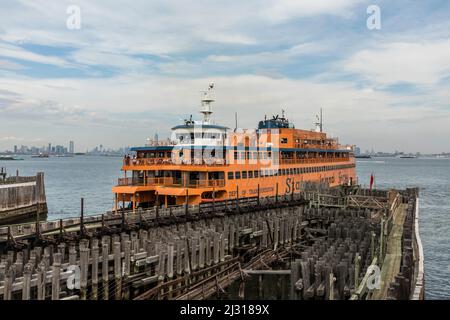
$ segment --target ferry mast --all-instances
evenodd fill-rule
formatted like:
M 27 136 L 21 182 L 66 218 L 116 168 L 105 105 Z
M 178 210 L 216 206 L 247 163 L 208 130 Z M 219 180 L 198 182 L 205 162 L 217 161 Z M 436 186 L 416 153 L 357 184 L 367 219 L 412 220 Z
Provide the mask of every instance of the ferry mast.
M 212 111 L 211 104 L 211 103 L 215 101 L 215 94 L 214 83 L 211 82 L 207 90 L 200 92 L 202 93 L 201 102 L 202 107 L 200 112 L 203 114 L 203 123 L 206 124 L 210 124 Z

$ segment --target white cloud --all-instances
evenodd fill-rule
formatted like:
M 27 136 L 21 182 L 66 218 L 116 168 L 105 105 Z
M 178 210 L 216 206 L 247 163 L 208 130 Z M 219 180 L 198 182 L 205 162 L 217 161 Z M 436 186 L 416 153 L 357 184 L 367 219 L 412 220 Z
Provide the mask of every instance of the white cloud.
M 12 61 L 0 59 L 0 69 L 13 70 L 21 70 L 25 68 L 20 64 L 16 63 Z
M 206 61 L 222 63 L 232 63 L 237 66 L 262 65 L 269 63 L 276 65 L 289 63 L 294 59 L 302 56 L 320 53 L 321 52 L 325 52 L 327 49 L 324 44 L 314 43 L 300 43 L 287 49 L 274 51 L 265 51 L 252 54 L 230 55 L 211 55 L 206 58 Z
M 21 48 L 20 47 L 0 42 L 0 57 L 6 57 L 26 61 L 39 63 L 43 64 L 54 65 L 62 67 L 68 66 L 68 63 L 63 59 L 58 57 L 50 56 L 46 56 L 34 53 Z
M 341 0 L 337 1 L 321 0 L 316 0 L 312 1 L 306 0 L 273 0 L 270 5 L 264 11 L 265 15 L 273 22 L 281 22 L 298 17 L 312 16 L 317 15 L 326 15 L 349 16 L 354 6 L 362 2 L 361 0 Z
M 400 83 L 408 83 L 420 85 L 434 85 L 444 78 L 450 76 L 450 40 L 444 40 L 413 42 L 391 42 L 378 44 L 376 48 L 362 50 L 351 56 L 343 65 L 344 70 L 350 72 L 359 74 L 369 81 L 381 85 L 390 85 Z
M 234 112 L 239 112 L 239 124 L 243 127 L 255 127 L 265 114 L 270 115 L 285 109 L 298 128 L 312 129 L 315 115 L 320 107 L 324 108 L 326 117 L 325 126 L 328 132 L 340 137 L 342 142 L 363 145 L 371 143 L 380 148 L 393 150 L 399 146 L 410 147 L 412 152 L 417 141 L 410 137 L 419 133 L 429 142 L 422 144 L 422 151 L 442 151 L 442 141 L 433 137 L 438 129 L 442 135 L 450 136 L 450 128 L 446 125 L 450 120 L 450 111 L 444 107 L 450 99 L 450 93 L 443 87 L 421 95 L 402 96 L 365 88 L 357 90 L 352 83 L 319 83 L 310 81 L 250 75 L 187 79 L 182 78 L 135 75 L 101 79 L 44 79 L 37 82 L 32 79 L 0 79 L 0 86 L 9 92 L 16 92 L 20 97 L 20 103 L 11 106 L 4 114 L 6 118 L 14 116 L 13 112 L 30 115 L 29 124 L 36 118 L 46 127 L 50 123 L 82 127 L 96 127 L 96 133 L 109 132 L 109 127 L 114 129 L 108 137 L 110 143 L 143 143 L 144 139 L 158 131 L 161 136 L 168 134 L 170 126 L 179 123 L 181 118 L 191 113 L 198 117 L 200 92 L 211 80 L 216 83 L 217 101 L 214 105 L 214 118 L 219 122 L 232 127 L 234 123 Z M 92 137 L 84 141 L 78 141 L 80 145 L 92 145 Z

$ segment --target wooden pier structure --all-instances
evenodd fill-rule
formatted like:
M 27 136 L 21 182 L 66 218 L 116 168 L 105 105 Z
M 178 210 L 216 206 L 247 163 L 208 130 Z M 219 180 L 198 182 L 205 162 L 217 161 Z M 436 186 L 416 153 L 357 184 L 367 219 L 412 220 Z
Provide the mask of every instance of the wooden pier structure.
M 315 189 L 305 187 L 302 192 L 268 198 L 236 199 L 192 206 L 188 205 L 121 212 L 78 218 L 19 225 L 0 228 L 0 299 L 104 300 L 185 299 L 203 299 L 226 296 L 228 287 L 234 283 L 239 282 L 239 296 L 245 299 L 245 283 L 249 279 L 257 276 L 263 286 L 263 278 L 281 274 L 290 276 L 290 299 L 423 299 L 423 256 L 417 230 L 417 189 L 398 191 L 369 190 L 354 188 Z M 380 268 L 382 277 L 379 288 L 373 288 L 373 266 Z
M 34 220 L 36 216 L 40 215 L 40 218 L 45 218 L 47 211 L 47 207 L 44 183 L 44 173 L 40 172 L 35 176 L 20 176 L 18 171 L 15 176 L 7 176 L 3 167 L 0 172 L 0 225 L 23 222 L 28 220 Z

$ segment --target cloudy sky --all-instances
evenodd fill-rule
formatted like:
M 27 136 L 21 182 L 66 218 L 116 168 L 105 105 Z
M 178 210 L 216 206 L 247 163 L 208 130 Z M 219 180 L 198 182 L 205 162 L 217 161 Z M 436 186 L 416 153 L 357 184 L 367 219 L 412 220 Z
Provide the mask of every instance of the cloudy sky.
M 46 145 L 49 141 L 67 145 L 69 140 L 75 140 L 77 152 L 100 144 L 113 147 L 142 144 L 157 132 L 162 136 L 169 135 L 169 128 L 192 114 L 198 116 L 200 91 L 212 81 L 216 84 L 217 101 L 214 106 L 216 122 L 234 127 L 234 113 L 238 112 L 240 126 L 253 128 L 264 115 L 278 113 L 283 108 L 298 128 L 312 129 L 315 115 L 322 106 L 324 110 L 325 130 L 345 143 L 356 144 L 364 149 L 434 152 L 450 151 L 450 2 L 445 0 L 416 1 L 314 0 L 181 1 L 163 0 L 104 1 L 80 0 L 63 1 L 43 0 L 0 0 L 0 150 L 11 149 L 13 145 Z M 381 10 L 381 30 L 367 29 L 368 5 L 378 5 Z M 71 4 L 79 7 L 81 20 L 80 29 L 67 28 L 74 11 L 66 11 Z

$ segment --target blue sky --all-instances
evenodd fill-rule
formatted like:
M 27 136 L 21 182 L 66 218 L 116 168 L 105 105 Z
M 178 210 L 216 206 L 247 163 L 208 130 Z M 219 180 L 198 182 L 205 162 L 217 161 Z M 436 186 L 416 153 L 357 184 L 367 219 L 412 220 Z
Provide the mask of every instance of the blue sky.
M 67 144 L 69 140 L 75 140 L 77 150 L 82 151 L 100 144 L 113 147 L 142 144 L 157 131 L 161 137 L 169 134 L 169 128 L 190 114 L 198 115 L 200 91 L 211 81 L 215 81 L 217 92 L 214 117 L 217 122 L 233 127 L 234 113 L 238 112 L 240 126 L 253 128 L 264 115 L 279 113 L 282 107 L 298 128 L 312 128 L 315 115 L 321 106 L 325 111 L 325 130 L 345 143 L 360 145 L 364 149 L 434 152 L 450 151 L 450 89 L 450 3 L 446 1 L 404 1 L 326 0 L 304 1 L 273 0 L 225 1 L 98 1 L 2 0 L 0 8 L 0 149 L 12 149 L 13 145 L 45 145 L 49 142 Z M 369 30 L 366 25 L 368 5 L 378 5 L 381 10 L 381 30 Z M 80 7 L 81 29 L 67 29 L 67 9 L 71 4 Z

